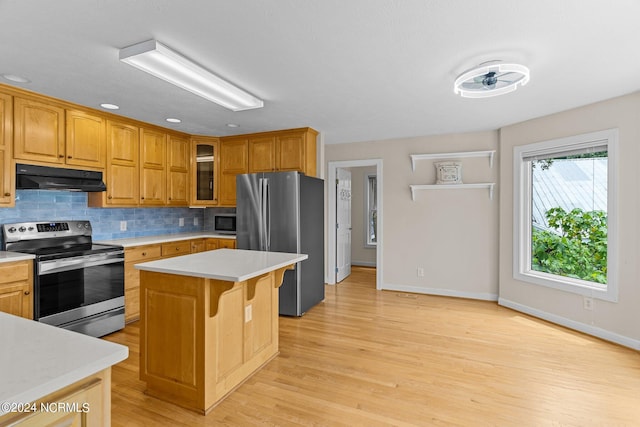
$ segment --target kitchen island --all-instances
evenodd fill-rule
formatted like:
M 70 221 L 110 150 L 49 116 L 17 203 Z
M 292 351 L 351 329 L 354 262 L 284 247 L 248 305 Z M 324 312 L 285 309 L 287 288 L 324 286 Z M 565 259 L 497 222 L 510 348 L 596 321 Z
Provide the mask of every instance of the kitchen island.
M 296 254 L 225 249 L 205 252 L 148 262 L 134 265 L 140 272 L 141 307 L 140 332 L 140 378 L 147 383 L 147 394 L 205 414 L 237 387 L 278 354 L 278 289 L 281 285 L 285 270 L 293 268 L 295 264 L 308 258 L 306 254 Z
M 128 354 L 127 347 L 27 319 L 0 312 L 0 335 L 2 339 L 2 349 L 0 353 L 0 425 L 81 425 L 110 426 L 111 388 L 111 366 L 127 358 Z

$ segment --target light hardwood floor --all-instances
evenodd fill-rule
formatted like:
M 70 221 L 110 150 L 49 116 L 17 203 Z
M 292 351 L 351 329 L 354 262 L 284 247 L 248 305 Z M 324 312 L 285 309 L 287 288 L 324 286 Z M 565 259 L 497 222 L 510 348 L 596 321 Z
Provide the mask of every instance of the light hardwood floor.
M 351 276 L 340 285 L 326 287 L 326 300 L 300 318 L 280 317 L 280 355 L 229 396 L 206 417 L 144 395 L 144 383 L 138 380 L 139 328 L 137 323 L 129 325 L 123 331 L 107 336 L 108 340 L 129 346 L 130 358 L 112 368 L 112 421 L 114 426 L 250 426 L 255 425 L 286 426 L 414 426 L 640 426 L 640 353 L 553 325 L 488 302 L 375 290 L 375 269 L 354 268 Z

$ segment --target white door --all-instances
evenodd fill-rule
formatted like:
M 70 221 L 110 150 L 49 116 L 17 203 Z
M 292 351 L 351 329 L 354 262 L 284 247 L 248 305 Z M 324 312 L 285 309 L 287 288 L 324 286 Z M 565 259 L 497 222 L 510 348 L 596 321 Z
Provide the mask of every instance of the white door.
M 336 171 L 336 268 L 336 282 L 340 282 L 350 275 L 351 271 L 351 174 L 350 170 L 339 168 Z

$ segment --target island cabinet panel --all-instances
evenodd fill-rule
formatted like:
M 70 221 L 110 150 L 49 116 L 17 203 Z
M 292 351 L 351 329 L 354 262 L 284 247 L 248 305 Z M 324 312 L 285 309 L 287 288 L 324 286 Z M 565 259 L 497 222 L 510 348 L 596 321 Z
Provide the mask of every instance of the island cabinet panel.
M 31 260 L 10 262 L 0 264 L 0 311 L 29 319 L 33 319 L 33 269 Z
M 142 270 L 141 281 L 140 378 L 147 383 L 148 394 L 206 414 L 210 410 L 240 384 L 278 354 L 278 289 L 283 273 L 272 272 L 241 282 L 233 282 L 147 271 Z

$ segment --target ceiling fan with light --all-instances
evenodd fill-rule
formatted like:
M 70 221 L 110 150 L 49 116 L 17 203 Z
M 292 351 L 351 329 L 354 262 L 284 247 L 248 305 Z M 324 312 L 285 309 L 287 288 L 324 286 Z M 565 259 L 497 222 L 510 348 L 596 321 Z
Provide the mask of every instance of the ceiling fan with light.
M 523 86 L 527 84 L 530 77 L 530 73 L 528 68 L 519 64 L 508 64 L 497 61 L 489 61 L 463 73 L 455 80 L 454 87 L 454 93 L 459 94 L 463 97 L 472 98 L 482 98 L 496 96 L 508 93 L 516 90 L 518 86 Z

